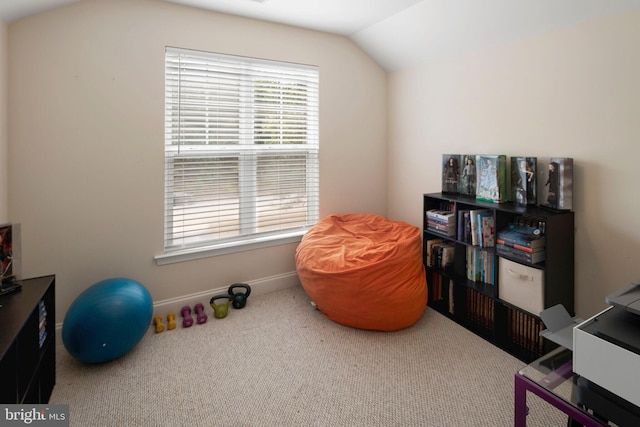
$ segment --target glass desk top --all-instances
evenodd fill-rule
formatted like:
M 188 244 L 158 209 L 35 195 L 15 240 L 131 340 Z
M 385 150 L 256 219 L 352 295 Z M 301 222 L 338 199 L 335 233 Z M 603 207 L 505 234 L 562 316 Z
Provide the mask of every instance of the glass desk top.
M 535 382 L 577 408 L 579 408 L 578 397 L 577 377 L 572 370 L 572 352 L 564 347 L 559 347 L 528 365 L 519 371 L 519 374 Z
M 572 352 L 564 347 L 559 347 L 518 371 L 515 380 L 514 415 L 514 427 L 525 427 L 528 410 L 526 403 L 526 395 L 527 391 L 534 393 L 569 416 L 568 426 L 576 426 L 601 427 L 609 425 L 599 417 L 597 418 L 578 403 L 579 394 L 577 381 L 579 377 L 572 372 Z
M 623 427 L 640 425 L 640 408 L 620 398 L 575 374 L 572 369 L 572 352 L 564 347 L 559 347 L 520 370 L 517 374 L 535 384 L 532 388 L 539 388 L 547 392 L 547 402 L 556 401 L 555 406 L 572 417 L 582 418 L 582 413 L 590 417 L 582 419 L 590 426 L 618 426 Z M 523 425 L 527 422 L 522 422 L 518 425 Z M 583 425 L 570 423 L 569 425 Z M 523 409 L 516 410 L 517 413 Z

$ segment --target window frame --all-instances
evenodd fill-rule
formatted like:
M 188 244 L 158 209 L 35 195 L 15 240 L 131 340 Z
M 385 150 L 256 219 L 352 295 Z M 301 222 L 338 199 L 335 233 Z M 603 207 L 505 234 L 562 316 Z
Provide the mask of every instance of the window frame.
M 252 95 L 247 102 L 240 102 L 241 110 L 238 119 L 247 132 L 243 132 L 236 145 L 219 144 L 205 145 L 183 143 L 179 133 L 177 145 L 172 126 L 173 122 L 171 117 L 175 112 L 169 113 L 168 76 L 165 82 L 165 149 L 164 234 L 163 254 L 155 256 L 156 263 L 160 265 L 279 245 L 299 242 L 302 236 L 319 218 L 319 67 L 213 53 L 166 47 L 164 72 L 168 74 L 168 54 L 200 55 L 209 59 L 237 60 L 254 62 L 258 67 L 280 65 L 289 69 L 296 67 L 306 70 L 315 70 L 315 86 L 311 85 L 312 95 L 305 97 L 305 134 L 304 143 L 261 144 L 254 136 L 254 131 L 262 129 L 252 117 L 258 109 L 258 98 L 255 93 L 266 88 L 266 82 L 258 83 L 260 77 L 250 74 L 245 76 Z M 200 157 L 238 157 L 238 193 L 246 190 L 254 196 L 239 195 L 239 235 L 214 239 L 201 244 L 167 244 L 176 240 L 172 232 L 173 209 L 177 204 L 173 184 L 177 159 L 196 159 Z M 283 154 L 305 155 L 303 163 L 306 177 L 307 194 L 311 194 L 307 200 L 305 225 L 281 230 L 256 233 L 257 215 L 254 210 L 258 198 L 256 190 L 259 156 L 270 156 Z M 285 103 L 280 101 L 279 117 L 284 117 Z M 287 129 L 281 124 L 275 127 L 280 134 Z M 247 226 L 244 219 L 248 217 L 252 217 Z M 278 89 L 286 91 L 284 82 Z

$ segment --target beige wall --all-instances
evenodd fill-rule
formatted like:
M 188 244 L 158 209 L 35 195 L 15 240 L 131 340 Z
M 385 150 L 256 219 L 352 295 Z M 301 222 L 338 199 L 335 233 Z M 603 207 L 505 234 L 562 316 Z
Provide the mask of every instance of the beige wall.
M 423 193 L 440 191 L 441 157 L 443 153 L 487 153 L 512 155 L 573 157 L 575 164 L 574 209 L 576 213 L 575 256 L 576 280 L 576 312 L 582 316 L 589 316 L 604 308 L 606 295 L 640 278 L 640 229 L 637 225 L 640 217 L 640 204 L 637 174 L 640 149 L 640 51 L 636 43 L 640 38 L 640 10 L 567 28 L 451 60 L 391 74 L 389 78 L 389 115 L 388 214 L 420 226 Z
M 22 223 L 24 276 L 57 274 L 58 322 L 79 292 L 97 281 L 110 277 L 130 277 L 145 283 L 156 301 L 202 292 L 240 281 L 254 281 L 295 271 L 294 244 L 157 267 L 152 258 L 163 250 L 163 145 L 164 47 L 172 46 L 318 65 L 320 70 L 321 215 L 338 212 L 363 212 L 386 213 L 386 74 L 347 38 L 148 0 L 88 0 L 24 19 L 9 25 L 10 133 L 11 191 L 9 196 L 10 218 Z
M 640 277 L 635 255 L 640 247 L 640 229 L 634 226 L 640 207 L 634 196 L 640 113 L 640 52 L 633 42 L 640 37 L 640 10 L 564 29 L 446 61 L 390 74 L 385 88 L 385 73 L 346 38 L 147 0 L 89 0 L 0 26 L 0 221 L 22 222 L 24 276 L 55 273 L 58 277 L 58 322 L 75 296 L 92 283 L 107 277 L 126 276 L 147 284 L 155 300 L 164 300 L 214 289 L 236 281 L 251 281 L 293 272 L 295 244 L 158 267 L 152 257 L 162 251 L 163 146 L 163 50 L 166 45 L 320 65 L 321 75 L 321 215 L 337 212 L 376 212 L 421 226 L 421 194 L 440 190 L 440 159 L 444 152 L 479 152 L 517 155 L 574 157 L 576 163 L 574 197 L 576 216 L 576 310 L 585 317 L 605 307 L 604 296 Z
M 7 97 L 8 71 L 8 26 L 4 22 L 0 21 L 0 224 L 9 222 L 8 211 L 8 149 L 7 111 L 8 95 Z

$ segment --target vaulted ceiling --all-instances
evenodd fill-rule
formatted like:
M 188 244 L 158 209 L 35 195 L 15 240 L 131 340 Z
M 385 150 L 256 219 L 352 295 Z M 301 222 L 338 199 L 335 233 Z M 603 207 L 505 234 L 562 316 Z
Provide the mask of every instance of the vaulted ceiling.
M 640 7 L 640 0 L 378 0 L 158 0 L 295 26 L 348 36 L 387 71 L 393 71 L 450 57 L 489 46 L 527 37 L 547 31 Z M 8 23 L 39 12 L 80 0 L 1 0 L 0 5 L 0 19 Z

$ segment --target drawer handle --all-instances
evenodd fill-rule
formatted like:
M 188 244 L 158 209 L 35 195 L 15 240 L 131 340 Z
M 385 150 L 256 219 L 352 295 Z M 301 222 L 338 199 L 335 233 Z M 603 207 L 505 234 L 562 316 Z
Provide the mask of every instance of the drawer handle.
M 508 268 L 506 268 L 506 271 L 513 277 L 520 280 L 533 281 L 534 279 L 533 277 L 528 275 L 519 273 Z

